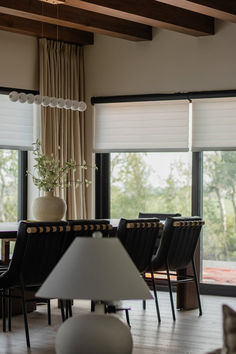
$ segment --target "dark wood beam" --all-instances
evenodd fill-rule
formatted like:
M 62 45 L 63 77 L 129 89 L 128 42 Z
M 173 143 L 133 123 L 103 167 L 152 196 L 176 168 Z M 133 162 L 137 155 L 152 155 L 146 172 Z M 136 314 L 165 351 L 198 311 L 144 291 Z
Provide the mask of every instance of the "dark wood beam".
M 163 28 L 197 36 L 214 34 L 214 20 L 213 18 L 177 7 L 166 4 L 153 0 L 127 0 L 123 1 L 113 0 L 66 0 L 65 4 L 75 7 L 116 17 L 144 24 L 151 26 Z
M 236 0 L 158 0 L 161 2 L 171 5 L 181 7 L 181 8 L 193 11 L 210 16 L 223 20 L 229 21 L 236 22 Z
M 86 10 L 63 5 L 53 5 L 35 0 L 10 0 L 0 0 L 0 13 L 52 24 L 75 29 L 107 35 L 109 35 L 125 39 L 134 40 L 152 40 L 152 28 L 149 26 L 122 19 L 104 15 L 105 14 L 98 14 Z
M 12 32 L 24 34 L 32 36 L 41 37 L 45 37 L 51 39 L 61 40 L 67 42 L 85 45 L 89 44 L 93 44 L 93 34 L 91 33 L 81 31 L 53 25 L 23 18 L 2 14 L 0 12 L 0 29 Z

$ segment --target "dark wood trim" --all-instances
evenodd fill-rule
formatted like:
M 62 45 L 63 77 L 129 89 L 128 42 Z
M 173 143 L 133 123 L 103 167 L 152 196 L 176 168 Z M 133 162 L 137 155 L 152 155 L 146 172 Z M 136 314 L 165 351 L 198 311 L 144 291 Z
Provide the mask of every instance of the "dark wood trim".
M 157 93 L 155 94 L 149 94 L 131 95 L 109 96 L 103 96 L 91 97 L 91 104 L 109 103 L 132 102 L 152 101 L 171 100 L 185 100 L 210 98 L 231 97 L 236 97 L 236 90 L 215 90 L 213 91 L 208 91 L 190 92 L 182 93 L 164 94 Z
M 217 18 L 222 20 L 236 22 L 236 5 L 235 0 L 213 0 L 215 1 L 209 0 L 159 0 L 160 2 L 171 5 L 180 7 L 187 10 L 192 11 Z
M 152 28 L 149 26 L 122 19 L 104 15 L 103 13 L 97 13 L 74 7 L 63 5 L 56 6 L 48 3 L 43 3 L 37 0 L 27 1 L 29 0 L 0 0 L 0 13 L 30 20 L 38 21 L 42 29 L 38 31 L 38 36 L 42 36 L 42 32 L 43 28 L 42 23 L 47 24 L 56 25 L 70 29 L 86 31 L 91 32 L 118 37 L 131 40 L 152 40 Z
M 99 168 L 96 170 L 95 195 L 95 214 L 97 219 L 111 218 L 110 217 L 110 154 L 104 154 L 106 153 L 100 153 L 96 154 L 96 166 Z
M 19 33 L 31 36 L 40 37 L 45 37 L 51 39 L 57 40 L 83 45 L 93 44 L 93 33 L 86 32 L 79 30 L 64 27 L 41 22 L 33 20 L 5 14 L 0 13 L 0 29 L 16 33 Z
M 66 5 L 80 8 L 91 11 L 140 23 L 155 27 L 168 29 L 196 36 L 207 35 L 214 34 L 214 18 L 200 14 L 177 7 L 169 5 L 153 0 L 136 0 L 135 2 L 132 0 L 121 1 L 111 0 L 84 0 L 80 1 L 76 0 L 66 0 Z

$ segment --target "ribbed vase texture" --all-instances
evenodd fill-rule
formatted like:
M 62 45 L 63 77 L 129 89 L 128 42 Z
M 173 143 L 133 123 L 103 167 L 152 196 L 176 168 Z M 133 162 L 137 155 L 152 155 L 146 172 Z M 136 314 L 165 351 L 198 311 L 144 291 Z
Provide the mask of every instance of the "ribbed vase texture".
M 32 212 L 35 219 L 39 221 L 59 221 L 63 219 L 66 211 L 66 205 L 65 201 L 61 198 L 54 196 L 52 191 L 50 192 L 46 192 L 44 196 L 39 197 L 35 199 L 32 205 Z

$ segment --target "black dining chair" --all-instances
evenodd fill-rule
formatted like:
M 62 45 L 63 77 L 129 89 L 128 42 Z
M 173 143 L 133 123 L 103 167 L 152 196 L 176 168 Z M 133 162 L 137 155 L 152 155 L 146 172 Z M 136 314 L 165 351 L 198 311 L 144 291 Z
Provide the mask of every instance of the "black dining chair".
M 22 302 L 22 308 L 24 317 L 24 321 L 27 347 L 30 347 L 30 342 L 26 306 L 27 301 L 36 301 L 36 299 L 25 299 L 25 291 L 31 291 L 35 292 L 38 289 L 55 266 L 65 251 L 67 235 L 70 228 L 67 223 L 62 221 L 58 222 L 33 222 L 21 221 L 19 225 L 15 246 L 11 261 L 7 270 L 0 274 L 0 284 L 2 303 L 2 311 L 3 331 L 6 331 L 6 300 L 8 297 L 8 329 L 11 330 L 11 302 L 12 298 L 20 298 Z M 50 325 L 51 314 L 50 309 L 50 302 L 48 299 L 48 321 Z M 15 296 L 11 291 L 19 288 L 20 295 Z
M 199 315 L 202 315 L 202 311 L 198 281 L 194 259 L 194 254 L 199 238 L 202 226 L 204 222 L 201 218 L 197 216 L 192 217 L 171 217 L 166 219 L 160 242 L 159 247 L 150 264 L 149 269 L 151 273 L 158 320 L 161 320 L 155 283 L 154 278 L 154 273 L 156 274 L 166 272 L 171 304 L 173 320 L 176 320 L 171 284 L 171 275 L 176 275 L 176 272 L 187 268 L 190 263 L 192 265 L 193 275 L 177 276 L 176 283 L 185 283 L 189 281 L 194 281 L 198 300 L 199 310 Z
M 139 212 L 139 218 L 151 218 L 155 217 L 162 221 L 163 223 L 169 217 L 181 216 L 181 214 L 179 213 L 159 213 Z M 159 246 L 160 241 L 160 237 L 158 237 L 156 243 L 154 250 L 154 254 L 155 254 Z M 145 311 L 146 307 L 146 300 L 143 300 L 143 308 Z
M 159 233 L 163 225 L 160 223 L 158 218 L 151 218 L 126 219 L 122 218 L 119 223 L 117 231 L 117 236 L 130 256 L 140 273 L 144 277 L 145 273 L 149 266 L 152 258 L 156 243 L 159 236 Z M 143 303 L 146 307 L 146 303 L 143 299 Z

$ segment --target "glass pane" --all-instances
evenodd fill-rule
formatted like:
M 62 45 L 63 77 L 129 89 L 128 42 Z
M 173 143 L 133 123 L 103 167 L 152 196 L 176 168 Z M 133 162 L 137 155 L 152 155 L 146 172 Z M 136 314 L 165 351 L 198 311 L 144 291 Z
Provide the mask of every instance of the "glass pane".
M 205 223 L 203 237 L 203 272 L 202 277 L 204 282 L 216 284 L 236 284 L 236 152 L 232 151 L 215 151 L 213 152 L 204 152 L 203 166 L 203 212 Z
M 18 174 L 18 151 L 14 150 L 8 150 L 0 149 L 0 222 L 17 222 L 17 208 Z
M 137 218 L 140 211 L 144 212 L 171 213 L 179 213 L 183 215 L 191 215 L 191 153 L 174 153 L 111 153 L 111 218 L 118 218 L 122 217 L 129 218 Z

